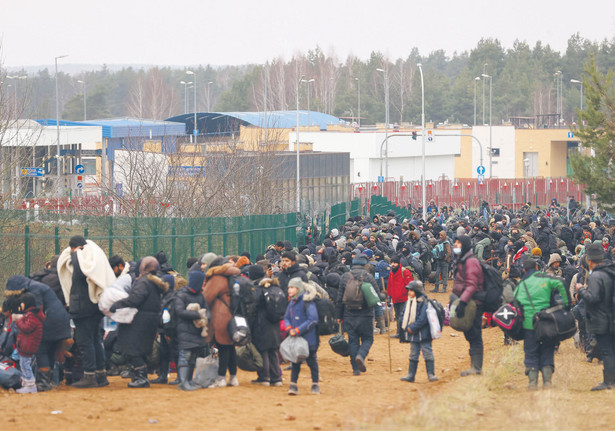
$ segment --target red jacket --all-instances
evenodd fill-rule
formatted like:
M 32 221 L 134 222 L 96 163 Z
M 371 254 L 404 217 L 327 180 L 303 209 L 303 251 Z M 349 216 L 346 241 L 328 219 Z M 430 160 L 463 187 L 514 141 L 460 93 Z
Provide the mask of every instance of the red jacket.
M 476 292 L 483 291 L 484 279 L 482 269 L 478 260 L 470 250 L 457 262 L 455 271 L 453 293 L 459 297 L 461 301 L 467 303 L 473 296 Z
M 394 303 L 402 303 L 408 301 L 408 293 L 405 287 L 413 280 L 413 278 L 410 270 L 404 268 L 400 265 L 397 272 L 391 271 L 388 280 L 388 297 L 389 295 Z
M 42 338 L 43 326 L 43 322 L 45 318 L 42 308 L 36 307 L 32 307 L 27 309 L 23 317 L 15 322 L 18 329 L 17 340 L 16 347 L 19 355 L 26 357 L 34 356 L 37 352 Z

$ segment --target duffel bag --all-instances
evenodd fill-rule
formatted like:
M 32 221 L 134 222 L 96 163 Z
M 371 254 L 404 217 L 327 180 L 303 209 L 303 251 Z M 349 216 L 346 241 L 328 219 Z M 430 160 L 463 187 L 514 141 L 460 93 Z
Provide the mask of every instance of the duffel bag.
M 348 343 L 343 334 L 343 330 L 340 324 L 339 333 L 335 335 L 329 339 L 329 344 L 333 352 L 343 357 L 348 357 L 350 354 L 349 347 Z
M 461 300 L 457 299 L 450 305 L 450 321 L 449 323 L 450 327 L 460 332 L 465 332 L 471 329 L 476 315 L 477 309 L 475 301 L 471 300 L 467 303 L 464 316 L 461 318 L 457 317 L 456 313 L 456 309 L 460 301 Z
M 261 355 L 254 345 L 254 344 L 250 342 L 244 346 L 240 346 L 236 348 L 237 360 L 237 365 L 241 370 L 252 372 L 261 370 L 263 367 L 263 360 Z
M 516 301 L 514 301 L 503 305 L 492 314 L 492 321 L 499 326 L 502 331 L 514 340 L 521 340 L 524 338 L 523 323 L 524 318 L 522 306 Z
M 533 322 L 536 339 L 540 342 L 555 344 L 566 339 L 573 337 L 577 330 L 576 321 L 572 313 L 561 305 L 557 305 L 540 311 L 534 315 Z

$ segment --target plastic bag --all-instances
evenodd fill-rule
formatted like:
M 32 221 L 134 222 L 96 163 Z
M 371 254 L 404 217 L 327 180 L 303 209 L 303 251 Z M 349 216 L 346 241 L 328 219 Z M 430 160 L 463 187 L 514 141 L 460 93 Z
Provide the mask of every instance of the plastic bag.
M 441 329 L 438 317 L 437 312 L 431 302 L 427 301 L 427 307 L 426 312 L 431 334 L 432 339 L 437 339 L 441 338 Z
M 279 349 L 281 354 L 284 359 L 293 363 L 298 363 L 305 359 L 309 356 L 309 347 L 308 343 L 306 339 L 300 336 L 288 336 L 281 344 Z
M 203 388 L 207 388 L 214 383 L 218 376 L 218 358 L 211 355 L 204 358 L 197 358 L 195 375 L 193 377 L 193 382 Z
M 124 274 L 119 277 L 110 285 L 105 289 L 99 299 L 98 306 L 101 312 L 106 316 L 118 323 L 126 324 L 130 324 L 138 311 L 136 308 L 129 307 L 119 309 L 112 313 L 109 309 L 114 303 L 129 296 L 132 280 L 130 274 Z

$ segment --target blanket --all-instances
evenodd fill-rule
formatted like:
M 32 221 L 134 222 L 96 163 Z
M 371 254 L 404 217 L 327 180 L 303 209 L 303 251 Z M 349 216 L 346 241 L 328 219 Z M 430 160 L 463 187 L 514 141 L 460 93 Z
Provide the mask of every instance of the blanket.
M 117 323 L 128 324 L 132 323 L 133 318 L 138 311 L 138 309 L 131 307 L 121 308 L 112 313 L 109 309 L 114 303 L 129 296 L 129 293 L 132 286 L 132 277 L 128 274 L 122 274 L 102 292 L 98 304 L 100 311 L 106 316 L 110 318 Z

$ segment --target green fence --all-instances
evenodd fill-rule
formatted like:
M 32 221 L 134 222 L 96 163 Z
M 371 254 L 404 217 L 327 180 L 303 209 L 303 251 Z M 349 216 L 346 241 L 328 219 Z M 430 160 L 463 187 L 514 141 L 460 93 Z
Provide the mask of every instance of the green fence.
M 181 272 L 186 272 L 186 262 L 189 257 L 197 257 L 208 251 L 223 255 L 238 254 L 248 250 L 253 257 L 265 252 L 267 246 L 279 240 L 287 240 L 294 244 L 297 240 L 297 217 L 296 213 L 222 218 L 200 218 L 194 219 L 162 218 L 96 217 L 91 216 L 71 217 L 47 217 L 47 220 L 35 219 L 25 211 L 0 211 L 0 290 L 4 287 L 6 280 L 13 274 L 27 274 L 42 267 L 54 254 L 58 254 L 67 246 L 69 238 L 74 235 L 82 235 L 96 242 L 110 256 L 118 253 L 126 260 L 132 260 L 164 250 L 174 268 Z
M 412 218 L 410 211 L 404 208 L 395 205 L 389 201 L 386 197 L 376 196 L 375 195 L 371 197 L 370 212 L 370 217 L 372 218 L 376 215 L 386 215 L 389 211 L 393 211 L 396 215 L 400 222 L 405 218 L 410 219 Z

